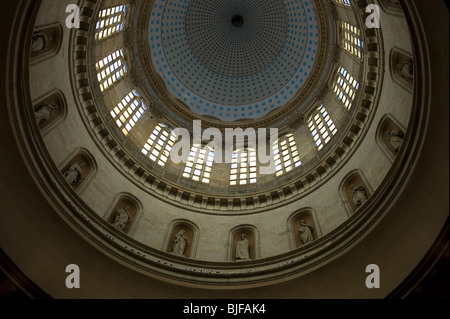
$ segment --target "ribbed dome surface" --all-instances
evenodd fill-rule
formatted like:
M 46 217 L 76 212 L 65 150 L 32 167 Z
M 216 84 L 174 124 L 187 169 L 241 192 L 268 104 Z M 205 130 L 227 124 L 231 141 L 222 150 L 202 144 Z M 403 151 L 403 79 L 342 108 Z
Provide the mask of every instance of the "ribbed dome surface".
M 228 0 L 209 2 L 197 0 L 156 0 L 150 21 L 150 42 L 154 67 L 163 79 L 169 92 L 176 98 L 182 101 L 194 112 L 200 115 L 209 115 L 224 121 L 261 118 L 273 110 L 284 105 L 294 97 L 305 82 L 313 68 L 319 39 L 317 18 L 312 3 L 308 1 L 254 0 L 250 1 Z
M 203 65 L 213 72 L 228 77 L 244 77 L 261 72 L 273 63 L 280 53 L 286 40 L 287 30 L 287 15 L 282 0 L 269 1 L 265 0 L 256 0 L 246 1 L 238 0 L 213 2 L 198 0 L 191 0 L 186 17 L 186 34 L 189 45 L 193 53 Z
M 421 1 L 245 0 L 85 0 L 79 2 L 81 28 L 68 31 L 64 22 L 67 1 L 5 1 L 1 53 L 6 68 L 0 95 L 5 115 L 0 119 L 2 131 L 0 241 L 0 294 L 17 288 L 34 298 L 113 298 L 247 299 L 360 298 L 422 298 L 428 288 L 437 293 L 443 285 L 431 284 L 448 278 L 448 138 L 448 32 L 448 10 L 440 0 Z M 369 29 L 366 24 L 368 3 L 380 5 L 381 29 Z M 235 122 L 222 122 L 195 114 L 186 105 L 196 112 Z M 276 172 L 265 169 L 269 158 L 274 160 Z M 278 137 L 259 133 L 277 127 Z M 199 117 L 204 131 L 190 125 Z M 177 162 L 177 156 L 190 154 L 186 161 Z M 406 64 L 415 72 L 400 72 Z M 258 131 L 258 140 L 254 144 L 252 131 Z M 250 137 L 240 138 L 244 128 Z M 173 307 L 175 316 L 184 310 Z M 245 122 L 251 116 L 262 118 Z

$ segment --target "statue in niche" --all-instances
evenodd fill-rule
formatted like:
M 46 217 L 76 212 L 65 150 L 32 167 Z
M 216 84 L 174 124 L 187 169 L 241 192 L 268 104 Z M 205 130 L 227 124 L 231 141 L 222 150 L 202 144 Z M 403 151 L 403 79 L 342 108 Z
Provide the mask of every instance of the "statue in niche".
M 31 52 L 35 53 L 37 52 L 46 50 L 48 48 L 50 41 L 51 43 L 52 38 L 46 34 L 42 32 L 37 32 L 33 34 L 33 36 L 31 46 Z
M 312 242 L 314 240 L 313 233 L 313 227 L 305 222 L 304 220 L 301 220 L 300 226 L 298 230 L 302 243 L 305 244 Z
M 87 165 L 83 162 L 79 163 L 75 163 L 63 173 L 64 176 L 67 182 L 72 186 L 78 183 L 82 180 L 82 169 Z
M 130 208 L 127 206 L 123 209 L 119 209 L 116 214 L 115 219 L 113 224 L 115 228 L 121 231 L 125 231 L 124 230 L 131 218 L 129 211 Z
M 399 7 L 400 5 L 399 0 L 387 0 L 387 4 L 394 7 Z
M 173 245 L 173 252 L 175 255 L 184 256 L 184 255 L 188 241 L 188 239 L 185 235 L 185 230 L 181 229 L 175 237 Z
M 352 198 L 357 208 L 361 207 L 368 199 L 366 190 L 365 189 L 363 186 L 359 186 L 351 185 L 351 187 L 353 191 Z
M 391 148 L 396 152 L 398 152 L 403 142 L 404 136 L 405 135 L 401 132 L 397 130 L 392 130 L 387 133 L 388 137 L 388 143 Z
M 58 110 L 59 106 L 55 104 L 47 104 L 38 109 L 40 110 L 35 111 L 35 117 L 38 124 L 39 125 L 41 125 L 48 121 Z
M 397 65 L 397 69 L 402 77 L 409 81 L 410 80 L 412 80 L 414 76 L 414 66 L 412 61 L 410 60 L 405 60 Z
M 245 233 L 244 232 L 241 236 L 241 240 L 239 241 L 238 242 L 236 246 L 236 260 L 249 260 L 250 258 L 250 252 L 249 254 L 250 249 L 249 242 Z

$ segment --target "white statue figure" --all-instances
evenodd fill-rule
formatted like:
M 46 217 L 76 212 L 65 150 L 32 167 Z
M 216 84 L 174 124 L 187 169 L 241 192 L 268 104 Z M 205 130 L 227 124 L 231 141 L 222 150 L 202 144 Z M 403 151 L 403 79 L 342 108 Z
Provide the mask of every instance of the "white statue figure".
M 79 163 L 74 163 L 70 168 L 66 170 L 63 174 L 68 183 L 73 186 L 74 185 L 80 182 L 82 178 L 82 169 L 87 165 L 83 162 Z
M 241 236 L 241 240 L 239 241 L 238 242 L 236 246 L 236 260 L 248 260 L 250 259 L 250 255 L 249 252 L 250 248 L 249 243 L 247 239 L 246 234 L 242 234 Z
M 51 37 L 46 34 L 42 32 L 36 32 L 33 36 L 32 42 L 31 45 L 31 52 L 37 52 L 42 51 L 47 49 L 49 44 L 52 39 Z
M 414 76 L 414 66 L 412 61 L 408 60 L 398 64 L 397 67 L 398 70 L 402 76 L 403 77 L 407 80 L 411 80 Z
M 299 232 L 300 238 L 303 244 L 306 244 L 313 241 L 314 240 L 313 235 L 313 227 L 308 224 L 303 220 L 301 220 L 300 226 L 298 230 Z
M 38 124 L 39 125 L 43 124 L 44 123 L 50 119 L 55 113 L 59 109 L 58 105 L 54 104 L 43 105 L 39 110 L 38 109 L 35 113 L 35 117 Z
M 129 209 L 131 209 L 127 206 L 123 209 L 119 209 L 116 214 L 115 219 L 113 224 L 116 229 L 123 231 L 127 225 L 131 218 L 129 213 Z
M 188 239 L 185 235 L 185 230 L 180 230 L 178 234 L 175 237 L 175 239 L 173 245 L 173 252 L 175 255 L 184 256 L 184 255 L 188 241 Z
M 357 208 L 358 208 L 361 206 L 368 200 L 366 191 L 364 187 L 363 186 L 359 186 L 351 185 L 351 187 L 353 191 L 352 198 Z
M 404 137 L 403 133 L 397 130 L 392 130 L 387 133 L 388 137 L 388 142 L 389 144 L 395 152 L 398 152 L 403 142 Z

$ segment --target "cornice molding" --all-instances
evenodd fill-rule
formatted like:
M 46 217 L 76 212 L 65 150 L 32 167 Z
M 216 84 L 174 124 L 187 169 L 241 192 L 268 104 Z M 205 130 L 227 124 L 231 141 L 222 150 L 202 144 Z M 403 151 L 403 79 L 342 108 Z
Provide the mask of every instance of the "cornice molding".
M 340 137 L 333 140 L 334 145 L 328 145 L 328 152 L 321 154 L 321 160 L 313 167 L 307 171 L 300 169 L 293 173 L 279 178 L 278 185 L 249 191 L 243 197 L 241 189 L 229 190 L 229 194 L 224 194 L 222 189 L 217 191 L 199 184 L 195 190 L 178 184 L 178 176 L 169 174 L 157 165 L 152 165 L 152 170 L 148 169 L 148 160 L 142 156 L 134 157 L 138 150 L 131 151 L 124 147 L 121 140 L 112 132 L 112 128 L 106 124 L 102 114 L 106 114 L 102 109 L 101 93 L 92 90 L 96 82 L 95 72 L 88 72 L 94 69 L 94 61 L 86 61 L 79 52 L 85 50 L 90 51 L 90 46 L 96 45 L 89 36 L 94 30 L 85 30 L 76 32 L 74 43 L 84 43 L 75 47 L 74 57 L 82 57 L 74 60 L 74 65 L 87 65 L 86 69 L 75 68 L 74 75 L 78 82 L 77 86 L 80 111 L 87 127 L 107 157 L 126 177 L 139 187 L 160 199 L 182 208 L 188 206 L 194 211 L 209 214 L 222 214 L 224 209 L 233 208 L 231 214 L 244 214 L 262 212 L 291 203 L 308 194 L 322 185 L 338 171 L 350 158 L 370 126 L 374 113 L 374 105 L 380 92 L 377 88 L 382 86 L 382 82 L 372 82 L 362 86 L 353 107 L 351 121 Z M 162 106 L 164 102 L 154 100 L 150 102 L 152 112 L 159 120 L 172 118 Z M 304 124 L 304 112 L 293 113 L 284 126 L 296 128 Z M 143 68 L 133 64 L 127 77 L 142 90 L 139 72 Z M 380 43 L 376 46 L 372 46 L 373 50 L 377 50 L 381 47 L 380 34 L 366 38 L 367 43 Z M 137 1 L 135 11 L 151 9 L 151 2 Z M 362 66 L 366 65 L 369 57 L 377 61 L 380 55 L 375 51 L 367 51 Z M 314 89 L 322 94 L 333 94 L 328 88 L 326 81 Z M 376 63 L 377 67 L 371 67 L 370 72 L 379 74 L 378 78 L 382 79 L 382 63 Z M 322 28 L 321 33 L 331 34 L 333 24 L 326 20 L 325 24 L 331 29 Z M 147 31 L 148 20 L 138 18 L 142 28 Z M 331 56 L 336 56 L 342 50 L 333 44 Z M 327 76 L 334 76 L 335 64 L 331 64 Z M 137 45 L 142 45 L 140 40 L 132 41 L 133 47 L 129 50 L 133 51 Z M 128 35 L 139 27 L 132 24 L 131 28 L 126 31 Z M 157 91 L 160 87 L 157 80 L 152 90 Z M 358 80 L 362 84 L 367 76 L 361 76 Z M 96 7 L 91 8 L 95 14 L 100 8 Z M 91 18 L 84 17 L 88 25 Z M 137 62 L 134 54 L 131 63 Z M 190 128 L 193 124 L 186 123 L 186 128 Z M 327 50 L 322 50 L 320 54 L 324 55 Z M 315 108 L 317 99 L 313 99 Z M 328 15 L 318 14 L 323 18 Z M 366 72 L 363 66 L 362 75 Z
M 28 29 L 19 29 L 11 44 L 10 56 L 13 60 L 8 75 L 8 88 L 11 94 L 8 98 L 8 109 L 14 134 L 23 159 L 36 183 L 45 197 L 63 219 L 85 239 L 104 253 L 122 264 L 148 276 L 185 286 L 214 289 L 221 288 L 246 288 L 262 286 L 284 281 L 301 276 L 336 259 L 362 240 L 380 221 L 401 193 L 414 169 L 424 141 L 430 105 L 430 71 L 425 37 L 420 27 L 411 31 L 415 40 L 415 64 L 422 73 L 415 83 L 415 92 L 413 110 L 406 140 L 388 175 L 381 187 L 377 188 L 365 205 L 347 221 L 333 231 L 306 246 L 278 256 L 240 263 L 208 262 L 182 258 L 148 247 L 117 231 L 102 218 L 89 208 L 64 180 L 47 151 L 33 114 L 32 103 L 29 93 L 29 55 L 24 48 L 29 46 L 32 32 L 32 24 L 23 23 L 23 18 L 20 25 L 28 25 Z M 89 87 L 89 78 L 80 66 L 84 60 L 78 60 L 86 46 L 83 41 L 90 35 L 86 29 L 80 29 L 72 33 L 72 49 L 73 87 L 78 94 L 80 113 L 86 116 L 85 121 L 88 127 L 93 127 L 98 137 L 108 138 L 107 130 L 96 125 L 97 116 Z M 356 136 L 365 135 L 372 111 L 377 102 L 379 88 L 371 84 L 365 87 L 358 103 L 358 122 L 354 125 L 361 124 L 361 132 L 350 132 Z M 22 12 L 22 17 L 34 16 L 39 6 L 27 6 Z M 83 0 L 82 5 L 86 12 L 94 11 L 95 0 Z M 380 61 L 371 67 L 370 72 L 381 71 L 384 63 Z M 381 35 L 376 33 L 366 39 L 372 43 L 379 40 Z M 407 6 L 411 15 L 416 14 L 414 6 Z M 374 60 L 378 55 L 377 51 L 367 53 Z M 88 23 L 91 17 L 83 16 L 81 21 Z M 349 145 L 343 152 L 352 153 Z M 112 147 L 106 142 L 105 148 Z M 99 139 L 99 145 L 105 142 Z M 376 47 L 380 49 L 382 42 Z

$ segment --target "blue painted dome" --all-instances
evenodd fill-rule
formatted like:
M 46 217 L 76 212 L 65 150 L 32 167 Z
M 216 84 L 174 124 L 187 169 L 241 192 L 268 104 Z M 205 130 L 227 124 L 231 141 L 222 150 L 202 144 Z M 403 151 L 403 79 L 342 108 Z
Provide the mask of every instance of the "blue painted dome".
M 210 116 L 226 122 L 247 119 L 257 119 L 286 104 L 298 93 L 313 69 L 319 39 L 317 19 L 312 2 L 305 0 L 229 0 L 215 1 L 193 0 L 156 0 L 150 21 L 150 43 L 153 63 L 171 95 L 186 104 L 191 110 L 199 115 Z

